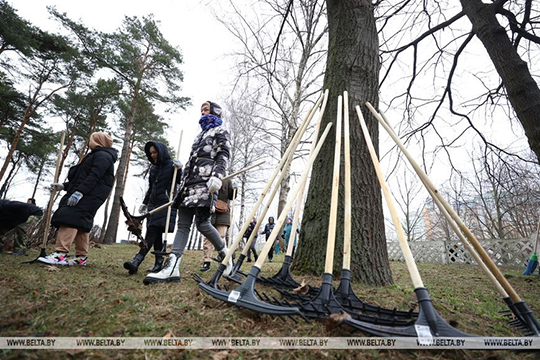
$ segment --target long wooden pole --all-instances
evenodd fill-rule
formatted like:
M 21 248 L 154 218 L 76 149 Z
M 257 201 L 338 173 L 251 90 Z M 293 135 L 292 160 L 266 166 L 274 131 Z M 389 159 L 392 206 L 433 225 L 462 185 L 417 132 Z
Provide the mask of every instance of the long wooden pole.
M 356 106 L 356 110 L 360 123 L 364 137 L 366 141 L 369 152 L 376 171 L 377 176 L 389 209 L 397 234 L 399 243 L 403 253 L 408 270 L 415 288 L 420 288 L 424 286 L 417 267 L 414 258 L 410 249 L 403 229 L 393 202 L 392 197 L 385 181 L 371 138 L 359 106 Z
M 52 187 L 50 197 L 45 215 L 45 223 L 43 241 L 42 246 L 42 250 L 46 248 L 47 241 L 49 233 L 49 229 L 51 220 L 51 214 L 55 196 L 56 192 L 56 187 Z M 60 167 L 61 163 L 63 146 L 65 138 L 65 132 L 62 132 L 61 139 L 58 151 L 58 157 L 57 157 L 55 173 L 54 178 L 54 183 L 58 183 L 60 172 Z
M 170 221 L 170 216 L 172 211 L 172 207 L 168 207 L 166 220 L 165 227 L 165 231 L 163 239 L 163 246 L 162 251 L 166 251 L 167 243 L 167 238 Z M 176 187 L 176 181 L 178 169 L 175 165 L 174 168 L 171 186 L 169 194 L 169 203 L 171 203 L 174 197 L 174 191 Z M 175 159 L 179 161 L 179 157 L 182 140 L 183 134 L 183 130 L 181 130 Z
M 439 200 L 463 233 L 469 240 L 474 248 L 478 253 L 483 261 L 491 272 L 499 282 L 514 303 L 522 301 L 516 292 L 492 260 L 479 242 L 468 228 L 462 221 L 446 200 L 441 195 L 437 189 L 410 154 L 395 133 L 376 111 L 371 104 L 366 103 L 366 105 L 389 134 L 407 158 L 417 173 L 431 189 L 433 193 Z

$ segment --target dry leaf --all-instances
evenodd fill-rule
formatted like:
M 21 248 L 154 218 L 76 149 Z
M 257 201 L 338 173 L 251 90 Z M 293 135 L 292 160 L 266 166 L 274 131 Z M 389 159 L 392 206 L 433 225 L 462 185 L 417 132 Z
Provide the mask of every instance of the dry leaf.
M 52 265 L 47 265 L 46 268 L 47 271 L 52 272 L 60 271 L 61 270 L 57 267 Z
M 336 323 L 340 323 L 344 320 L 346 319 L 350 319 L 351 317 L 350 315 L 344 312 L 342 312 L 339 314 L 334 313 L 329 316 L 332 321 Z
M 300 286 L 292 290 L 293 293 L 301 295 L 305 295 L 308 294 L 309 290 L 309 288 L 308 284 L 306 284 L 304 280 L 303 280 Z
M 165 338 L 173 338 L 176 336 L 171 332 L 173 331 L 168 330 L 168 332 L 162 337 Z

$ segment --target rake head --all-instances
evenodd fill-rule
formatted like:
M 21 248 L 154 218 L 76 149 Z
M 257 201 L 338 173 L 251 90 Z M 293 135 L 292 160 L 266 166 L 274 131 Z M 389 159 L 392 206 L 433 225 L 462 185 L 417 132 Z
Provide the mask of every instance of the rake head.
M 513 319 L 508 323 L 515 327 L 524 332 L 526 336 L 540 336 L 540 326 L 532 311 L 524 301 L 514 303 L 508 296 L 504 300 L 510 310 L 507 310 L 506 316 Z
M 241 284 L 243 280 L 243 279 L 240 275 L 246 276 L 245 273 L 241 272 L 240 269 L 246 256 L 243 253 L 239 255 L 238 259 L 234 264 L 233 268 L 231 271 L 229 275 L 225 276 L 228 280 Z
M 285 288 L 289 288 L 293 289 L 302 286 L 296 281 L 295 281 L 290 272 L 290 266 L 292 262 L 292 256 L 286 255 L 284 259 L 283 264 L 281 268 L 277 274 L 269 278 L 263 277 L 262 276 L 257 278 L 257 281 L 264 284 Z
M 199 283 L 199 287 L 204 291 L 216 299 L 250 310 L 257 312 L 275 316 L 299 316 L 307 320 L 297 307 L 287 307 L 270 304 L 257 299 L 254 292 L 254 286 L 255 280 L 260 270 L 258 267 L 253 267 L 248 275 L 247 279 L 242 285 L 235 289 L 230 291 L 224 291 L 203 282 Z
M 434 308 L 426 288 L 421 287 L 415 289 L 419 304 L 420 311 L 418 317 L 414 323 L 406 326 L 395 326 L 383 325 L 355 319 L 349 318 L 342 320 L 342 324 L 348 325 L 367 334 L 372 335 L 386 337 L 471 337 L 472 335 L 462 332 L 454 328 L 441 318 Z
M 418 317 L 418 313 L 413 311 L 412 309 L 408 311 L 402 311 L 395 309 L 389 309 L 369 304 L 359 298 L 354 292 L 351 286 L 351 272 L 347 269 L 342 269 L 340 284 L 334 292 L 335 299 L 348 313 L 358 313 L 366 315 L 374 315 L 380 318 L 399 319 L 409 322 Z

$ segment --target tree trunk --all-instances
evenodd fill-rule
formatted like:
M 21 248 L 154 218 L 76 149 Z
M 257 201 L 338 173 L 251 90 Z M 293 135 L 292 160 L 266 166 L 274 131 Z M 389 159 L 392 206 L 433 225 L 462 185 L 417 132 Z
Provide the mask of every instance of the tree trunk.
M 105 234 L 103 238 L 103 243 L 107 244 L 111 244 L 116 242 L 118 226 L 119 225 L 120 207 L 120 202 L 119 198 L 123 195 L 124 190 L 125 178 L 127 175 L 127 169 L 130 151 L 131 137 L 133 130 L 133 124 L 137 108 L 136 107 L 136 94 L 132 102 L 132 106 L 131 113 L 126 122 L 126 127 L 124 135 L 123 144 L 118 166 L 116 176 L 116 183 L 114 191 L 113 204 L 112 206 L 108 224 Z
M 329 46 L 324 88 L 330 90 L 330 96 L 323 120 L 322 129 L 330 122 L 335 122 L 337 110 L 337 97 L 347 90 L 349 94 L 349 109 L 351 138 L 352 232 L 351 271 L 353 279 L 367 284 L 384 285 L 393 282 L 389 266 L 384 228 L 384 221 L 380 186 L 364 140 L 354 107 L 360 104 L 376 149 L 378 148 L 378 123 L 366 110 L 364 104 L 367 100 L 376 107 L 378 106 L 378 78 L 380 65 L 378 55 L 378 42 L 373 9 L 370 0 L 327 0 L 329 31 Z M 325 143 L 313 168 L 301 229 L 300 243 L 294 269 L 318 275 L 324 271 L 332 178 L 335 135 L 329 134 Z M 336 239 L 343 239 L 343 176 L 340 180 L 340 204 L 338 208 L 338 226 Z M 337 240 L 334 258 L 334 272 L 341 270 L 343 243 Z
M 472 24 L 475 35 L 480 39 L 502 80 L 513 108 L 524 129 L 531 148 L 540 160 L 540 124 L 537 117 L 540 112 L 540 89 L 531 75 L 526 62 L 521 58 L 512 44 L 505 30 L 499 23 L 496 17 L 496 5 L 484 3 L 480 0 L 461 0 L 461 4 L 465 13 Z

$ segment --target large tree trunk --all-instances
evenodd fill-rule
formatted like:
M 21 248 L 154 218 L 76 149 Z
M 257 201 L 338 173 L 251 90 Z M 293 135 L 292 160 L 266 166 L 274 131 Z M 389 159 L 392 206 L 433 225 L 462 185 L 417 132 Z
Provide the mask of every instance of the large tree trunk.
M 540 111 L 540 89 L 531 75 L 526 62 L 521 58 L 512 44 L 505 30 L 499 23 L 496 17 L 496 6 L 492 4 L 486 4 L 479 0 L 461 0 L 462 7 L 473 26 L 473 30 L 484 46 L 506 88 L 509 99 L 524 129 L 531 148 L 540 160 L 540 123 L 537 118 Z
M 367 284 L 384 285 L 393 282 L 388 260 L 380 186 L 364 140 L 354 107 L 360 105 L 366 119 L 375 147 L 378 148 L 378 129 L 377 122 L 365 109 L 364 103 L 368 101 L 377 108 L 378 102 L 378 78 L 380 65 L 378 55 L 378 42 L 373 9 L 370 0 L 327 0 L 329 31 L 329 48 L 324 87 L 331 91 L 321 130 L 330 122 L 335 122 L 337 110 L 337 97 L 347 90 L 349 94 L 349 106 L 351 138 L 352 196 L 352 234 L 351 267 L 352 277 Z M 319 275 L 324 271 L 332 178 L 335 136 L 329 135 L 314 165 L 302 223 L 299 249 L 294 264 L 295 270 Z M 340 180 L 340 199 L 336 247 L 334 259 L 334 274 L 342 268 L 343 233 L 343 176 Z

